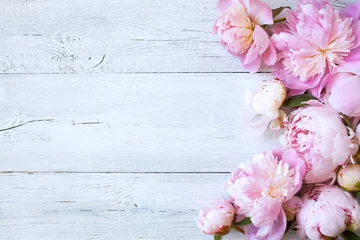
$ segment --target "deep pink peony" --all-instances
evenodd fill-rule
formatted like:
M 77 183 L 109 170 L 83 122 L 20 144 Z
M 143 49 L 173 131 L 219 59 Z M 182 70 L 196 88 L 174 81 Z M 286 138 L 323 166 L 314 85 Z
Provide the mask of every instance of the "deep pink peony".
M 228 200 L 220 199 L 215 201 L 212 205 L 204 209 L 200 210 L 199 216 L 196 220 L 199 227 L 205 234 L 214 235 L 224 235 L 229 233 L 231 226 L 235 216 L 235 210 L 232 204 Z
M 356 117 L 360 116 L 360 76 L 349 73 L 336 73 L 329 77 L 328 83 L 326 87 L 326 93 L 324 97 L 324 101 L 336 110 L 351 117 Z
M 214 33 L 218 34 L 221 43 L 226 50 L 233 55 L 239 57 L 241 64 L 245 70 L 252 72 L 256 72 L 259 68 L 262 62 L 268 65 L 273 65 L 276 61 L 276 50 L 269 38 L 268 33 L 260 25 L 273 24 L 272 10 L 268 5 L 258 0 L 219 0 L 218 5 L 218 10 L 223 14 L 216 21 L 213 30 Z
M 251 218 L 252 224 L 244 226 L 245 231 L 250 239 L 281 239 L 285 231 L 287 218 L 286 214 L 283 208 L 286 204 L 287 211 L 295 211 L 298 200 L 294 195 L 298 192 L 302 184 L 302 180 L 305 173 L 305 168 L 304 161 L 296 156 L 295 151 L 288 149 L 277 148 L 270 151 L 260 154 L 255 155 L 250 163 L 242 163 L 234 174 L 232 178 L 227 184 L 227 189 L 231 196 L 234 200 L 234 204 L 239 207 L 237 214 Z
M 275 33 L 272 37 L 276 47 L 279 51 L 278 57 L 278 61 L 274 66 L 273 73 L 279 78 L 284 81 L 286 87 L 290 88 L 292 91 L 290 95 L 298 94 L 310 90 L 312 95 L 319 97 L 322 89 L 326 84 L 327 79 L 326 75 L 345 62 L 345 58 L 356 45 L 353 27 L 352 26 L 352 19 L 341 15 L 328 1 L 314 0 L 300 0 L 296 9 L 287 12 L 287 26 L 281 33 Z
M 360 203 L 349 193 L 344 191 L 336 186 L 328 186 L 324 185 L 309 189 L 304 195 L 302 207 L 296 217 L 298 233 L 300 239 L 310 239 L 314 240 L 327 239 L 338 237 L 341 233 L 347 229 L 353 231 L 359 229 L 360 225 Z
M 301 108 L 290 115 L 288 128 L 285 133 L 284 144 L 288 147 L 295 150 L 300 158 L 304 159 L 307 168 L 304 180 L 308 183 L 316 183 L 325 181 L 335 177 L 335 171 L 337 167 L 346 164 L 352 154 L 355 154 L 358 148 L 357 144 L 353 143 L 353 139 L 348 134 L 349 129 L 344 124 L 338 113 L 330 107 L 318 104 L 318 105 Z

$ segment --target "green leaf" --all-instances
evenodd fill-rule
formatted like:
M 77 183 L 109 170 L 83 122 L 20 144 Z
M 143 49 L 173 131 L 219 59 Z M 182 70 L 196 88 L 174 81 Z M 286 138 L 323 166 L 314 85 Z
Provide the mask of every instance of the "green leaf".
M 285 9 L 292 9 L 288 6 L 284 7 L 280 7 L 275 9 L 272 9 L 272 13 L 274 19 L 276 17 Z
M 242 226 L 247 225 L 251 223 L 251 219 L 248 217 L 245 218 L 241 221 L 234 224 L 237 225 Z
M 350 231 L 346 231 L 342 233 L 341 236 L 344 240 L 360 240 L 360 237 L 355 233 Z
M 356 195 L 357 200 L 360 202 L 360 192 L 357 192 Z
M 221 236 L 219 235 L 214 235 L 214 240 L 221 240 Z
M 298 95 L 291 97 L 285 101 L 284 105 L 288 107 L 301 107 L 306 106 L 305 102 L 309 101 L 310 100 L 317 100 L 316 98 L 309 94 L 301 94 L 303 95 Z

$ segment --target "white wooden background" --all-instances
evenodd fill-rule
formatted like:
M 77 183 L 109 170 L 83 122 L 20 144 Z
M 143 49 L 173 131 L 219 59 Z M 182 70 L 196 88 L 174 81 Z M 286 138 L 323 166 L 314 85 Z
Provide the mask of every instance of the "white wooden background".
M 243 103 L 244 89 L 255 89 L 262 79 L 272 78 L 269 74 L 247 74 L 239 67 L 238 60 L 230 56 L 220 45 L 210 30 L 217 15 L 215 0 L 0 0 L 0 231 L 1 239 L 127 239 L 165 240 L 190 239 L 212 239 L 200 233 L 193 220 L 200 208 L 219 196 L 225 196 L 224 183 L 237 165 L 255 153 L 278 145 L 278 134 L 266 133 L 264 137 L 256 138 L 246 132 L 242 118 L 244 112 Z M 293 0 L 267 0 L 271 7 L 293 4 Z M 224 239 L 242 239 L 236 234 Z

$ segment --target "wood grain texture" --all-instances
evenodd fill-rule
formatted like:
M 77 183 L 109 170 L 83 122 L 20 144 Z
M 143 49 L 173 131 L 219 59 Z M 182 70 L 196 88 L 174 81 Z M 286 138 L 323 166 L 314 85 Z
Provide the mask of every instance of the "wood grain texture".
M 256 89 L 263 79 L 272 79 L 270 74 L 243 74 L 239 75 L 229 74 L 108 74 L 106 75 L 3 75 L 0 82 L 3 99 L 0 106 L 0 168 L 4 171 L 76 171 L 97 172 L 101 171 L 134 172 L 230 172 L 241 161 L 247 160 L 252 154 L 279 145 L 278 134 L 269 132 L 264 137 L 255 137 L 246 130 L 243 118 L 245 111 L 243 103 L 245 89 Z
M 213 22 L 218 15 L 215 8 L 216 0 L 121 0 L 2 0 L 0 6 L 0 74 L 0 98 L 0 238 L 18 240 L 81 239 L 209 240 L 213 238 L 201 234 L 194 221 L 197 211 L 215 198 L 226 195 L 224 183 L 239 162 L 249 159 L 252 154 L 278 145 L 278 133 L 268 133 L 257 139 L 245 131 L 243 99 L 245 89 L 255 89 L 262 79 L 270 79 L 271 75 L 261 74 L 257 75 L 243 74 L 237 59 L 229 55 L 210 32 Z M 273 7 L 293 4 L 293 0 L 266 0 Z M 223 240 L 246 239 L 235 232 Z M 339 9 L 348 1 L 333 1 Z M 296 239 L 292 235 L 284 239 Z M 116 74 L 112 73 L 137 73 L 133 74 Z
M 212 239 L 202 234 L 194 222 L 194 218 L 201 207 L 205 206 L 215 198 L 225 194 L 224 183 L 228 178 L 228 174 L 24 174 L 0 174 L 0 187 L 2 194 L 0 201 L 1 214 L 0 223 L 0 230 L 2 239 L 28 240 L 33 239 L 41 240 L 56 239 L 119 239 L 133 240 L 137 239 L 156 240 L 160 239 L 169 240 L 182 239 L 187 240 Z M 225 240 L 246 239 L 237 233 L 223 239 Z M 286 239 L 295 239 L 290 237 Z
M 2 0 L 1 5 L 0 30 L 0 73 L 97 73 L 101 72 L 110 73 L 135 72 L 241 72 L 238 59 L 231 56 L 224 50 L 218 41 L 216 36 L 211 34 L 212 25 L 218 15 L 215 0 L 175 0 L 171 1 L 157 0 L 124 0 L 120 1 L 108 0 L 58 0 L 54 1 L 44 0 Z M 266 0 L 271 7 L 278 7 L 282 5 L 292 5 L 294 0 Z

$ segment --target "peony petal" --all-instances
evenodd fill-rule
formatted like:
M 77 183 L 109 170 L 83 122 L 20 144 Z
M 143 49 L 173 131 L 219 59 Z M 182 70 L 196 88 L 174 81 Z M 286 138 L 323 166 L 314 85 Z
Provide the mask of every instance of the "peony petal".
M 227 7 L 231 6 L 232 1 L 230 0 L 219 0 L 217 4 L 217 8 L 219 10 L 217 11 L 224 12 L 229 8 Z
M 281 209 L 281 210 L 275 221 L 272 224 L 263 226 L 258 228 L 253 225 L 254 224 L 246 225 L 244 228 L 245 232 L 248 237 L 248 239 L 261 240 L 277 240 L 282 239 L 286 229 L 286 217 L 285 213 L 283 209 Z
M 356 48 L 360 47 L 360 21 L 358 21 L 354 23 L 352 27 L 353 27 L 355 40 L 354 41 L 354 46 L 352 47 L 353 49 Z
M 259 54 L 260 48 L 258 48 L 254 43 L 248 50 L 245 56 L 245 58 L 244 65 L 249 64 L 253 62 L 259 58 L 260 58 L 260 52 Z
M 351 17 L 354 24 L 355 20 L 356 21 L 360 20 L 360 0 L 356 0 L 353 4 L 351 4 L 346 7 L 340 12 L 342 16 Z
M 259 52 L 261 54 L 263 54 L 267 49 L 269 45 L 270 40 L 268 35 L 263 28 L 257 25 L 254 30 L 252 37 L 253 37 L 254 43 L 256 46 L 256 47 L 260 49 Z
M 268 66 L 274 65 L 276 63 L 277 55 L 276 49 L 273 42 L 270 39 L 269 46 L 262 56 L 262 59 L 264 63 Z
M 317 209 L 316 214 L 318 215 L 319 223 L 318 222 L 320 232 L 324 235 L 326 236 L 333 237 L 337 237 L 346 229 L 345 220 L 346 218 L 345 211 L 339 207 L 334 205 L 327 202 L 320 202 L 319 204 L 315 204 L 317 205 Z
M 265 3 L 259 0 L 252 0 L 250 5 L 249 6 L 249 15 L 252 21 L 259 25 L 269 24 L 273 24 L 273 17 L 271 8 Z
M 350 72 L 355 74 L 360 75 L 360 73 L 359 62 L 355 61 L 347 61 L 347 62 L 341 65 L 337 70 L 337 71 L 342 72 Z
M 258 57 L 256 60 L 248 64 L 244 64 L 242 61 L 242 66 L 245 70 L 251 72 L 249 73 L 254 73 L 258 71 L 261 65 L 261 57 Z

